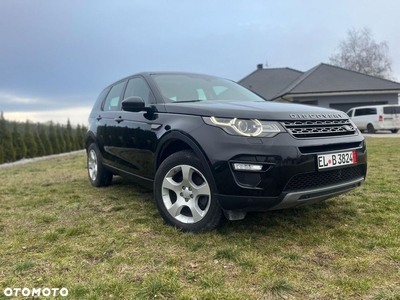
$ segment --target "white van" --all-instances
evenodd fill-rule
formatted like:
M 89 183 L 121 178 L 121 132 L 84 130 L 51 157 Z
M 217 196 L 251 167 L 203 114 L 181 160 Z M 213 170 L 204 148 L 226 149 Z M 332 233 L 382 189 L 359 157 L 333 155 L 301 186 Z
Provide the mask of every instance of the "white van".
M 389 130 L 393 133 L 397 133 L 400 128 L 400 105 L 377 105 L 373 106 L 367 106 L 357 107 L 350 109 L 347 113 L 350 118 L 361 131 L 366 130 L 370 133 L 374 133 L 378 130 Z

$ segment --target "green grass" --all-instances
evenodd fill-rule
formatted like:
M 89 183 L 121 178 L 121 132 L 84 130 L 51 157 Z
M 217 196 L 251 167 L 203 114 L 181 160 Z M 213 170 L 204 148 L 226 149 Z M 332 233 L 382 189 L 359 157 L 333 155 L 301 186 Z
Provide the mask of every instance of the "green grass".
M 400 299 L 400 140 L 371 138 L 367 140 L 369 165 L 367 179 L 364 185 L 348 194 L 311 206 L 281 211 L 248 214 L 244 221 L 226 222 L 215 231 L 199 235 L 183 233 L 165 224 L 159 215 L 152 200 L 152 193 L 120 177 L 115 177 L 112 186 L 105 188 L 92 188 L 87 178 L 84 153 L 0 170 L 0 299 L 10 299 L 2 294 L 6 287 L 16 288 L 65 287 L 69 290 L 68 299 L 380 299 Z

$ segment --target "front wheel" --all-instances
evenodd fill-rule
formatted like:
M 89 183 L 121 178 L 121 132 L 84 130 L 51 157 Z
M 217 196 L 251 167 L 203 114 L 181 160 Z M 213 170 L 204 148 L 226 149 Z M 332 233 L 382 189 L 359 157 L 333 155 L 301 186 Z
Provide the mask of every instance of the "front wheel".
M 212 179 L 207 177 L 204 167 L 196 156 L 192 151 L 181 151 L 173 154 L 164 160 L 157 171 L 154 184 L 154 194 L 155 200 L 159 213 L 167 223 L 183 230 L 183 231 L 200 232 L 212 230 L 220 223 L 222 216 L 222 211 L 217 202 L 213 197 L 213 189 L 210 184 Z

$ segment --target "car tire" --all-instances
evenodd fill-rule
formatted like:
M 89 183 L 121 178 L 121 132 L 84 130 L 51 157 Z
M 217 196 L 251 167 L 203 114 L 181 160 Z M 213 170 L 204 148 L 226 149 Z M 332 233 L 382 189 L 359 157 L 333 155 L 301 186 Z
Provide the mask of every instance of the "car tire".
M 92 143 L 89 147 L 87 153 L 87 162 L 88 176 L 90 181 L 93 186 L 98 187 L 102 187 L 111 185 L 113 174 L 105 169 L 101 161 L 101 157 L 100 152 L 96 144 Z
M 199 232 L 210 231 L 217 227 L 222 218 L 222 211 L 214 196 L 213 185 L 212 178 L 205 173 L 205 168 L 193 151 L 186 150 L 172 154 L 163 161 L 156 173 L 154 185 L 154 199 L 159 212 L 163 219 L 169 224 L 184 231 L 193 232 Z
M 393 133 L 397 133 L 398 131 L 398 129 L 392 129 L 391 132 Z
M 370 133 L 375 133 L 376 131 L 374 127 L 370 122 L 367 126 L 367 132 Z

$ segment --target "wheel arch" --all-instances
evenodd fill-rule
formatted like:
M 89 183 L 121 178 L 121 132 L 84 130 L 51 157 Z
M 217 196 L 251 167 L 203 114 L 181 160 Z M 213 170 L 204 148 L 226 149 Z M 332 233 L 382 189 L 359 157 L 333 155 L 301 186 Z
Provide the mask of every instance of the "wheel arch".
M 95 137 L 93 133 L 90 132 L 86 134 L 85 139 L 85 148 L 87 152 L 89 147 L 92 143 L 95 143 L 97 146 L 97 142 Z
M 213 179 L 211 183 L 215 191 L 217 191 L 216 185 L 214 181 L 214 177 L 211 169 L 211 165 L 206 155 L 200 145 L 191 137 L 186 134 L 179 131 L 171 131 L 161 138 L 159 143 L 155 154 L 156 160 L 154 172 L 156 173 L 159 167 L 164 160 L 170 155 L 177 152 L 184 150 L 192 150 L 199 159 L 203 166 L 205 167 L 208 177 Z

